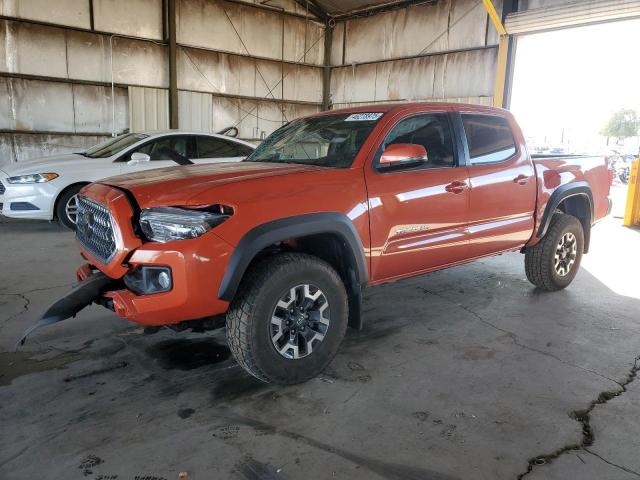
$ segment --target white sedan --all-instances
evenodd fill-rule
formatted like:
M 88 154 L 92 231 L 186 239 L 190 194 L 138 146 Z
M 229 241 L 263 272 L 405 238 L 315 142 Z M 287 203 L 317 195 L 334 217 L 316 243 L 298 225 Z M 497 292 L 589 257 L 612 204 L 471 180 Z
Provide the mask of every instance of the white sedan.
M 48 157 L 40 159 L 0 165 L 0 214 L 8 217 L 47 220 L 55 219 L 72 230 L 76 224 L 77 194 L 84 185 L 111 176 L 144 170 L 178 165 L 181 158 L 189 163 L 213 163 L 239 161 L 251 154 L 256 147 L 252 144 L 224 135 L 175 131 L 157 131 L 124 134 L 81 152 Z

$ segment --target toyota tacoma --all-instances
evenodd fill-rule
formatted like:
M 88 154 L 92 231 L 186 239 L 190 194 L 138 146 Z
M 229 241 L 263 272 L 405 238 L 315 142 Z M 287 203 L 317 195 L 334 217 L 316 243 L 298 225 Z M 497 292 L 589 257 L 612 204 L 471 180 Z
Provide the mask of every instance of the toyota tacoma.
M 610 212 L 608 171 L 604 158 L 584 156 L 530 156 L 516 121 L 508 111 L 488 107 L 440 103 L 412 103 L 329 111 L 292 121 L 274 132 L 243 162 L 166 168 L 105 179 L 84 187 L 78 196 L 77 241 L 86 263 L 77 270 L 78 284 L 63 298 L 55 302 L 32 329 L 68 318 L 94 301 L 114 311 L 117 316 L 152 329 L 167 325 L 177 330 L 224 327 L 232 353 L 240 365 L 260 380 L 283 384 L 302 382 L 320 373 L 335 355 L 348 327 L 362 329 L 362 289 L 510 251 L 522 251 L 527 278 L 539 289 L 553 291 L 567 287 L 577 274 L 582 255 L 588 251 L 592 225 Z

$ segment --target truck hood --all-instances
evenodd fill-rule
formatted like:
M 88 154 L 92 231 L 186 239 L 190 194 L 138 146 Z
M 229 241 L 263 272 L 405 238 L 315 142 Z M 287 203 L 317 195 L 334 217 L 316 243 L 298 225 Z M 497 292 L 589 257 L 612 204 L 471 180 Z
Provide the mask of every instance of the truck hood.
M 173 206 L 202 205 L 202 200 L 198 198 L 201 193 L 216 188 L 236 183 L 263 179 L 271 177 L 326 170 L 324 167 L 291 164 L 247 162 L 234 162 L 229 163 L 194 165 L 164 168 L 107 178 L 98 182 L 131 192 L 142 209 L 157 206 Z
M 81 155 L 70 153 L 72 154 L 65 154 L 45 157 L 13 163 L 4 163 L 0 165 L 0 169 L 9 176 L 32 174 L 39 173 L 59 173 L 55 169 L 64 169 L 66 170 L 76 164 L 85 164 L 88 162 L 105 161 L 105 159 L 93 159 L 85 157 Z

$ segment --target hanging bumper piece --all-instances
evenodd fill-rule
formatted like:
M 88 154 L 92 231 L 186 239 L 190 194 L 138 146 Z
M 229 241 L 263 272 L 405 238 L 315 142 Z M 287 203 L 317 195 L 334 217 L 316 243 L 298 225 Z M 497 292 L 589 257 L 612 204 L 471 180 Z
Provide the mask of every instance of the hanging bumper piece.
M 66 294 L 49 307 L 39 320 L 29 328 L 25 332 L 17 343 L 16 348 L 24 344 L 28 335 L 41 327 L 53 324 L 75 316 L 80 311 L 101 297 L 114 280 L 100 272 L 96 272 L 91 274 L 86 278 L 75 285 L 72 290 Z

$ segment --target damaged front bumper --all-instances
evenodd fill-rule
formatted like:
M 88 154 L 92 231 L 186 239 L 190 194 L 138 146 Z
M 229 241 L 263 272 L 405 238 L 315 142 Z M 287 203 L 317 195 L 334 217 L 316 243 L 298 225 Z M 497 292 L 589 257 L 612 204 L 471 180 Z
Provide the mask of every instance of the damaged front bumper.
M 87 306 L 99 300 L 106 291 L 114 285 L 115 281 L 101 272 L 92 272 L 86 268 L 85 274 L 81 277 L 79 272 L 80 281 L 73 288 L 73 289 L 58 300 L 48 308 L 39 321 L 26 330 L 18 342 L 18 345 L 23 345 L 27 337 L 36 330 L 44 326 L 50 325 L 75 316 L 79 312 Z
M 163 244 L 149 243 L 138 248 L 129 256 L 124 275 L 114 278 L 105 273 L 88 263 L 81 266 L 76 273 L 79 283 L 68 293 L 49 308 L 37 323 L 27 330 L 19 341 L 20 346 L 29 334 L 43 326 L 50 325 L 72 317 L 92 303 L 101 305 L 115 312 L 117 316 L 145 327 L 154 327 L 174 325 L 182 322 L 216 316 L 224 313 L 228 308 L 228 302 L 217 298 L 218 286 L 222 280 L 231 247 L 211 235 L 204 242 L 197 239 L 180 241 L 181 251 L 176 249 L 175 242 Z M 167 272 L 168 283 L 165 290 L 151 289 L 152 283 L 144 273 L 147 269 L 154 272 Z

